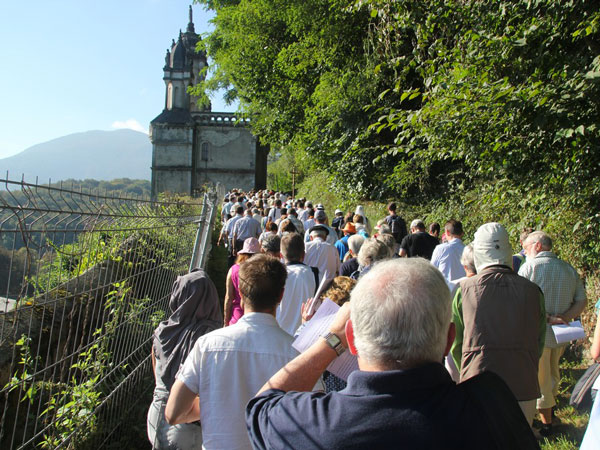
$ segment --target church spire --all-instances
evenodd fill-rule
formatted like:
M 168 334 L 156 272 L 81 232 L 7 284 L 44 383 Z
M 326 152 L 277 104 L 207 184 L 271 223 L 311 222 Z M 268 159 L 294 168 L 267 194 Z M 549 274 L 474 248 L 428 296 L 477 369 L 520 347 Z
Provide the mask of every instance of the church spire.
M 189 23 L 188 23 L 186 32 L 191 33 L 195 33 L 195 30 L 193 20 L 193 16 L 192 7 L 190 4 L 189 9 Z

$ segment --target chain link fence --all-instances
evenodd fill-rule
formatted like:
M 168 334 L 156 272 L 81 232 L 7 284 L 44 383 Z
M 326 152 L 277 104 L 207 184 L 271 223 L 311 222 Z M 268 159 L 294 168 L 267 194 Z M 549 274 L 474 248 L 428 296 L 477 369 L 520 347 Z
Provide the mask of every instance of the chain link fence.
M 1 179 L 0 202 L 0 448 L 108 448 L 118 443 L 131 410 L 142 396 L 153 389 L 150 353 L 152 332 L 167 313 L 170 290 L 176 277 L 192 268 L 204 266 L 210 243 L 210 232 L 216 213 L 216 195 L 204 194 L 204 202 L 182 201 L 155 202 L 145 199 L 82 192 L 72 188 L 47 186 Z

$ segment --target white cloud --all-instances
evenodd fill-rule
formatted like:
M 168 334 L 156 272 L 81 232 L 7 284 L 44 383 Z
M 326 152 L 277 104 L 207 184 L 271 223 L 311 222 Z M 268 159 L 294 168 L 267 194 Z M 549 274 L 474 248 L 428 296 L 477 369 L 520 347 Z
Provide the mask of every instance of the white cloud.
M 112 128 L 117 129 L 129 129 L 141 132 L 148 134 L 148 130 L 140 124 L 137 120 L 133 119 L 128 119 L 124 121 L 116 121 L 111 124 Z

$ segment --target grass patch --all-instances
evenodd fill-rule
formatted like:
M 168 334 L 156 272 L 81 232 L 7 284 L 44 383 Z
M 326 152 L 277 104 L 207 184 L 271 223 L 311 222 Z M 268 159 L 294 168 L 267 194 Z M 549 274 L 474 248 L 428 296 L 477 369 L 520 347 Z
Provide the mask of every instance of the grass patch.
M 589 411 L 579 411 L 568 404 L 574 385 L 583 374 L 589 365 L 586 358 L 582 357 L 582 346 L 572 344 L 567 348 L 561 362 L 561 379 L 555 412 L 556 418 L 554 424 L 554 433 L 551 437 L 543 439 L 540 444 L 542 450 L 574 450 L 580 447 L 589 419 Z M 541 424 L 538 420 L 534 420 L 534 428 L 539 428 Z

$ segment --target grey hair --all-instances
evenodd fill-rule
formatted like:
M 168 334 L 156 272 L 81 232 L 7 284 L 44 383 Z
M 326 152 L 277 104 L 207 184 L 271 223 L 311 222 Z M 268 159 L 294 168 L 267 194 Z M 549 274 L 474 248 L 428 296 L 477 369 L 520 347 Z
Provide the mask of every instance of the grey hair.
M 378 261 L 389 257 L 390 255 L 389 248 L 382 242 L 374 238 L 367 238 L 361 247 L 357 257 L 358 262 L 361 267 L 366 267 Z
M 355 256 L 358 255 L 359 251 L 363 244 L 365 240 L 364 236 L 357 234 L 350 236 L 348 240 L 348 244 L 349 248 Z
M 552 250 L 552 240 L 550 236 L 546 233 L 542 231 L 533 231 L 527 236 L 526 241 L 527 242 L 535 243 L 540 242 L 543 250 L 548 251 Z
M 461 258 L 460 257 L 460 262 L 463 266 L 467 267 L 468 271 L 472 273 L 477 273 L 474 260 L 473 243 L 471 243 L 464 247 Z
M 395 239 L 394 239 L 393 235 L 389 234 L 380 234 L 375 238 L 378 240 L 388 247 L 389 251 L 388 257 L 391 257 L 393 254 L 395 249 L 396 243 Z
M 354 332 L 356 349 L 360 358 L 372 363 L 384 364 L 386 367 L 411 368 L 426 362 L 441 362 L 447 342 L 447 335 L 451 319 L 451 301 L 450 292 L 442 275 L 430 262 L 422 258 L 398 258 L 379 263 L 361 278 L 351 294 L 351 316 Z
M 319 230 L 314 230 L 310 232 L 310 236 L 314 238 L 314 237 L 318 237 L 324 240 L 327 238 L 327 232 L 323 230 L 317 229 Z
M 424 230 L 425 228 L 424 222 L 420 219 L 415 219 L 411 222 L 410 227 L 411 229 L 414 228 L 421 230 Z
M 380 226 L 379 224 L 379 229 L 378 231 L 379 235 L 383 235 L 386 234 L 391 235 L 391 228 L 386 224 L 381 224 Z

